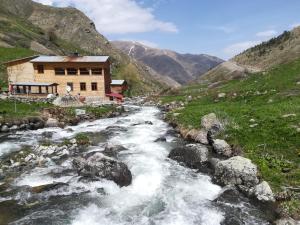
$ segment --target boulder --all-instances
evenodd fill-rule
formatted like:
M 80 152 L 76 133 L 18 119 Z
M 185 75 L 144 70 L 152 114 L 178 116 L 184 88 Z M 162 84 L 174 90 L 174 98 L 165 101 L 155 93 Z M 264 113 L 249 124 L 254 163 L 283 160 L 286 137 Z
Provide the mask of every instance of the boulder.
M 117 157 L 117 155 L 122 151 L 124 151 L 129 150 L 123 146 L 119 145 L 106 145 L 105 149 L 102 153 L 107 156 L 112 157 Z
M 266 202 L 274 202 L 275 200 L 274 195 L 269 185 L 266 181 L 264 181 L 254 187 L 253 190 L 253 194 L 258 200 Z
M 215 127 L 220 127 L 221 129 L 222 125 L 218 119 L 215 113 L 211 113 L 207 115 L 206 115 L 201 118 L 201 127 L 208 131 Z
M 300 225 L 300 222 L 298 221 L 293 220 L 295 219 L 289 218 L 283 218 L 281 219 L 280 219 L 276 221 L 275 220 L 275 225 Z
M 170 153 L 168 157 L 176 161 L 181 162 L 188 166 L 188 167 L 195 168 L 200 168 L 207 163 L 208 159 L 208 150 L 204 145 L 198 144 L 190 144 L 183 147 L 178 147 L 172 150 Z
M 207 145 L 209 144 L 208 137 L 207 139 L 208 132 L 206 130 L 202 129 L 199 131 L 198 131 L 196 136 L 195 139 L 196 142 Z
M 87 158 L 88 159 L 82 158 L 77 158 L 73 160 L 73 166 L 77 171 L 79 175 L 93 180 L 102 178 L 113 181 L 121 187 L 130 185 L 132 181 L 132 175 L 126 164 L 112 159 L 112 158 L 107 157 L 100 153 L 96 152 L 95 154 Z
M 67 187 L 69 185 L 65 183 L 51 183 L 53 184 L 49 184 L 33 187 L 32 187 L 31 191 L 34 193 L 40 193 L 48 191 L 55 190 L 59 189 L 63 187 Z
M 153 142 L 167 142 L 167 141 L 166 137 L 163 136 L 158 138 Z
M 9 130 L 8 126 L 7 125 L 3 125 L 1 128 L 1 132 L 8 132 Z
M 251 188 L 255 186 L 259 183 L 259 180 L 257 176 L 257 167 L 248 159 L 240 156 L 236 156 L 227 160 L 221 161 L 217 163 L 215 170 L 215 179 L 220 183 L 226 185 L 241 185 L 246 187 Z
M 217 139 L 213 141 L 213 148 L 217 154 L 228 157 L 232 156 L 232 149 L 230 145 L 225 141 L 223 140 Z
M 58 120 L 53 118 L 49 118 L 46 122 L 45 126 L 48 127 L 58 127 L 59 125 L 59 121 Z

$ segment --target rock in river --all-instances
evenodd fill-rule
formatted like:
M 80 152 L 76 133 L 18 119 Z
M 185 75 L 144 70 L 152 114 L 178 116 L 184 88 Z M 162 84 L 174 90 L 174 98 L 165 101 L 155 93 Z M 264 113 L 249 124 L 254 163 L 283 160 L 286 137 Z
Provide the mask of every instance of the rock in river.
M 102 153 L 97 152 L 93 155 L 88 157 L 87 159 L 83 158 L 77 158 L 73 160 L 73 167 L 77 170 L 79 175 L 84 177 L 93 179 L 102 178 L 113 181 L 122 187 L 131 185 L 132 180 L 132 175 L 126 164 L 112 159 L 102 154 Z
M 190 144 L 182 147 L 178 147 L 174 149 L 170 152 L 169 157 L 170 158 L 176 161 L 181 162 L 192 168 L 201 168 L 208 160 L 208 150 L 204 145 L 198 144 Z

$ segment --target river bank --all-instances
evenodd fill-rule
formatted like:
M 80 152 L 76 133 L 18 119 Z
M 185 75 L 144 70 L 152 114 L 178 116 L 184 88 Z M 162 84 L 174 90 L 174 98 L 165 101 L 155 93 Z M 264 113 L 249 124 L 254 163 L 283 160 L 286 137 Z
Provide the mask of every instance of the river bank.
M 217 116 L 213 113 L 208 114 L 199 119 L 200 128 L 186 127 L 176 119 L 182 113 L 178 113 L 185 107 L 185 103 L 171 103 L 163 105 L 159 103 L 159 107 L 165 112 L 165 120 L 175 129 L 180 133 L 181 137 L 190 142 L 200 144 L 207 147 L 212 154 L 212 158 L 205 164 L 210 168 L 209 172 L 214 178 L 215 183 L 225 186 L 234 186 L 242 193 L 248 197 L 271 205 L 267 206 L 273 209 L 279 219 L 275 224 L 284 224 L 288 222 L 291 224 L 299 224 L 299 215 L 289 213 L 290 208 L 285 208 L 284 202 L 294 201 L 298 201 L 299 196 L 288 189 L 284 191 L 273 194 L 271 188 L 267 182 L 263 181 L 259 169 L 249 159 L 242 157 L 244 156 L 243 151 L 239 146 L 229 145 L 226 141 L 218 138 L 226 137 L 226 128 L 228 121 L 218 119 Z M 190 162 L 201 153 L 196 153 L 191 149 L 185 149 L 185 151 L 175 153 L 175 160 L 182 162 L 189 167 L 194 167 Z M 186 150 L 189 152 L 189 156 L 187 156 Z M 200 167 L 197 169 L 203 169 L 203 165 Z
M 0 193 L 1 199 L 0 204 L 2 221 L 9 221 L 13 224 L 42 224 L 46 222 L 56 224 L 181 224 L 209 224 L 213 225 L 222 224 L 270 224 L 271 214 L 266 214 L 260 206 L 252 203 L 249 199 L 235 191 L 222 188 L 212 182 L 211 177 L 194 169 L 187 168 L 168 158 L 172 149 L 189 145 L 186 141 L 180 138 L 175 130 L 163 121 L 163 115 L 156 107 L 126 107 L 124 115 L 118 117 L 96 120 L 92 122 L 83 122 L 76 126 L 46 128 L 35 131 L 20 131 L 1 140 L 1 144 L 6 146 L 6 152 L 0 159 L 8 158 L 12 153 L 20 151 L 25 145 L 29 147 L 29 151 L 33 151 L 31 146 L 39 145 L 46 140 L 56 143 L 55 145 L 66 144 L 64 140 L 73 138 L 78 134 L 88 135 L 91 140 L 91 144 L 75 151 L 69 150 L 69 155 L 58 159 L 53 155 L 49 154 L 49 162 L 41 165 L 37 164 L 27 170 L 19 172 L 15 177 L 11 177 L 8 184 L 2 184 Z M 114 182 L 105 179 L 95 180 L 85 180 L 72 165 L 74 158 L 81 157 L 92 152 L 104 153 L 107 144 L 124 146 L 123 151 L 117 152 L 115 156 L 111 156 L 116 160 L 126 164 L 132 175 L 131 185 L 122 188 Z M 51 189 L 46 189 L 37 193 L 30 191 L 38 186 L 53 184 L 53 181 L 60 184 Z

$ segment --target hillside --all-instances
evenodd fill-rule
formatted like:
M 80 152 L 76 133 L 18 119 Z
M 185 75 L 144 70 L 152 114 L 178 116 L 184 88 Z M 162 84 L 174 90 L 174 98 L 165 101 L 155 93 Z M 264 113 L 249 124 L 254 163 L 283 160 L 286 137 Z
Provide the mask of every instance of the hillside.
M 112 57 L 113 65 L 113 69 L 112 73 L 115 78 L 123 78 L 127 79 L 132 87 L 134 93 L 142 93 L 149 92 L 161 89 L 162 85 L 156 81 L 155 76 L 150 73 L 146 67 L 135 61 L 131 60 L 128 56 L 112 46 L 108 40 L 96 30 L 94 23 L 80 11 L 74 8 L 59 8 L 47 6 L 28 0 L 0 0 L 0 47 L 13 48 L 20 48 L 29 49 L 37 53 L 46 54 L 66 55 L 76 51 L 82 54 L 101 55 L 108 55 Z
M 242 53 L 236 56 L 227 62 L 222 64 L 198 78 L 198 81 L 202 83 L 209 83 L 216 82 L 238 78 L 243 77 L 250 73 L 253 73 L 266 70 L 278 65 L 291 62 L 296 59 L 300 58 L 300 26 L 291 31 L 287 31 L 277 37 L 256 46 L 248 49 Z
M 128 55 L 137 60 L 142 62 L 162 77 L 166 77 L 170 80 L 173 80 L 173 86 L 183 85 L 188 83 L 192 81 L 197 77 L 205 73 L 209 70 L 213 68 L 224 61 L 216 57 L 202 54 L 200 55 L 184 54 L 180 54 L 176 52 L 168 50 L 163 50 L 146 46 L 137 42 L 123 41 L 115 41 L 111 43 L 123 52 L 123 53 Z
M 202 116 L 214 112 L 226 125 L 226 130 L 219 138 L 224 139 L 233 146 L 233 148 L 240 152 L 258 165 L 263 178 L 271 184 L 273 190 L 279 196 L 289 187 L 297 189 L 300 185 L 300 126 L 299 122 L 300 118 L 300 59 L 295 61 L 277 66 L 270 70 L 253 74 L 243 79 L 232 80 L 217 86 L 213 86 L 205 84 L 196 84 L 179 89 L 160 98 L 163 104 L 180 102 L 186 105 L 177 110 L 171 111 L 168 115 L 169 120 L 189 129 L 200 129 L 200 121 Z M 293 215 L 299 219 L 300 211 L 299 196 L 294 192 L 290 200 L 279 202 L 285 215 Z

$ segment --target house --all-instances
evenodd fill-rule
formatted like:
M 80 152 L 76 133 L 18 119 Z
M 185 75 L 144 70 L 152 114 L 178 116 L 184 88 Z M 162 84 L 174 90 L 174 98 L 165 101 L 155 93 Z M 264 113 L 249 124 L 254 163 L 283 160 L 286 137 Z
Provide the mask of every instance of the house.
M 126 81 L 124 80 L 112 80 L 111 83 L 111 91 L 112 93 L 121 94 L 123 95 L 126 90 L 128 90 L 128 85 Z
M 29 94 L 35 96 L 43 96 L 49 94 L 53 94 L 64 95 L 68 93 L 74 95 L 78 95 L 89 97 L 99 97 L 103 99 L 107 99 L 106 95 L 111 93 L 110 83 L 111 85 L 110 62 L 108 56 L 80 56 L 76 54 L 71 56 L 35 56 L 12 61 L 6 63 L 10 90 L 18 94 Z

